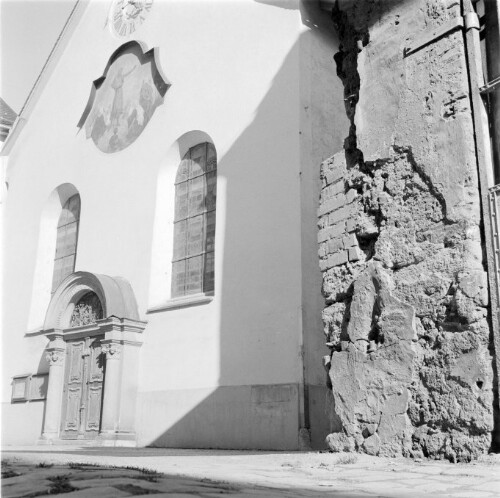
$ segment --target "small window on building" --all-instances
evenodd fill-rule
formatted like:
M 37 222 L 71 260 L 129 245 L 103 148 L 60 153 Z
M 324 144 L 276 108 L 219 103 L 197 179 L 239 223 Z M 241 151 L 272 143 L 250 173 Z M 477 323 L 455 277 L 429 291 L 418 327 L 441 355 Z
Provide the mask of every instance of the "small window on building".
M 74 272 L 77 246 L 79 221 L 80 215 L 80 196 L 77 194 L 69 198 L 63 206 L 59 219 L 57 229 L 57 237 L 52 284 L 52 292 L 53 294 L 61 282 L 70 274 Z
M 175 186 L 174 245 L 172 267 L 172 297 L 177 297 L 200 293 L 210 293 L 214 291 L 214 256 L 215 244 L 217 164 L 215 147 L 209 143 L 203 143 L 190 148 L 183 158 L 178 168 Z

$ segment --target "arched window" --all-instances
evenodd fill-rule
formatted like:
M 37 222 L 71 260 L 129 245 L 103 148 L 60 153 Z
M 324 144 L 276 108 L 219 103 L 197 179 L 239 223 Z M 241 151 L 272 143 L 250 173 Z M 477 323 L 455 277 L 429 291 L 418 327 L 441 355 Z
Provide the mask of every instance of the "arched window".
M 59 219 L 57 229 L 57 237 L 52 284 L 52 292 L 53 294 L 59 285 L 69 274 L 73 273 L 75 266 L 78 232 L 80 213 L 80 196 L 77 194 L 69 198 L 63 206 Z
M 192 147 L 184 156 L 178 168 L 175 185 L 174 245 L 172 267 L 172 297 L 178 297 L 192 294 L 214 292 L 214 252 L 215 246 L 217 162 L 215 149 L 212 144 L 205 142 Z

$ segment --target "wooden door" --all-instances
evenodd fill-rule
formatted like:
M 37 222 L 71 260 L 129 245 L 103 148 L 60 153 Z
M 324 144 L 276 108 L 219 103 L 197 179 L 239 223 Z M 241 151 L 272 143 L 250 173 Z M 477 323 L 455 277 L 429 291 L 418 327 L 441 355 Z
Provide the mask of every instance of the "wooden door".
M 90 337 L 67 342 L 65 381 L 63 397 L 61 439 L 91 439 L 96 437 L 99 433 L 101 418 L 102 400 L 104 373 L 104 360 L 105 356 L 102 352 L 101 341 L 102 337 Z

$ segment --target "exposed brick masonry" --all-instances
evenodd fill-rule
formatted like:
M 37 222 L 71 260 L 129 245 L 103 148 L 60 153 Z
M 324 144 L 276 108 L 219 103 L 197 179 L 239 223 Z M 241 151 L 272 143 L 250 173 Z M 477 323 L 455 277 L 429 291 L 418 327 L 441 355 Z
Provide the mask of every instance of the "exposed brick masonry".
M 354 219 L 355 211 L 352 205 L 357 196 L 357 191 L 346 186 L 347 170 L 345 160 L 341 157 L 337 156 L 326 161 L 322 164 L 321 173 L 322 188 L 318 213 L 319 217 L 319 231 L 318 235 L 320 267 L 323 271 L 350 261 L 356 261 L 360 259 L 360 253 L 356 236 Z

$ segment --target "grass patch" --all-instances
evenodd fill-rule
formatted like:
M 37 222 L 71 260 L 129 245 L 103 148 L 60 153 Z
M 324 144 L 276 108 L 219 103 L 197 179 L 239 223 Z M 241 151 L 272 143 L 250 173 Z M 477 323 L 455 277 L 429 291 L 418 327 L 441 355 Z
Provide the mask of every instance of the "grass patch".
M 74 487 L 69 483 L 69 475 L 62 475 L 60 476 L 49 477 L 48 480 L 52 482 L 50 490 L 48 490 L 47 494 L 58 494 L 71 492 L 79 489 Z
M 207 478 L 203 478 L 198 482 L 202 483 L 207 484 L 211 487 L 215 487 L 219 489 L 220 490 L 229 491 L 240 491 L 241 489 L 242 488 L 233 483 L 231 483 L 227 481 L 222 481 L 214 480 Z M 222 493 L 222 491 L 217 492 Z
M 81 470 L 87 468 L 94 470 L 98 469 L 107 470 L 127 470 L 136 471 L 146 475 L 151 476 L 159 477 L 163 475 L 163 474 L 152 469 L 144 468 L 143 467 L 127 466 L 104 465 L 92 463 L 76 462 L 69 462 L 68 465 L 70 469 Z
M 68 465 L 70 469 L 83 470 L 86 468 L 96 469 L 97 468 L 102 468 L 104 469 L 109 467 L 104 467 L 98 464 L 89 463 L 73 462 L 69 462 Z
M 23 474 L 16 472 L 10 468 L 11 461 L 3 460 L 1 462 L 1 475 L 2 479 L 6 479 L 14 477 L 17 477 Z
M 2 479 L 6 479 L 14 477 L 19 477 L 17 476 L 23 475 L 10 469 L 6 469 L 1 471 L 1 475 Z
M 49 468 L 53 467 L 54 464 L 53 463 L 41 462 L 36 465 L 37 468 Z
M 142 480 L 150 482 L 158 482 L 159 477 L 163 476 L 163 474 L 154 470 L 146 468 L 130 466 L 125 466 L 104 465 L 92 463 L 75 462 L 71 462 L 67 464 L 71 470 L 87 470 L 118 471 L 132 471 L 139 472 L 141 475 L 134 476 L 135 479 Z M 79 479 L 76 475 L 75 479 Z
M 139 486 L 131 484 L 121 484 L 123 485 L 118 485 L 112 486 L 115 488 L 121 491 L 127 492 L 131 495 L 137 495 L 156 494 L 163 493 L 163 491 L 154 490 L 150 489 L 143 488 Z
M 145 468 L 141 467 L 128 466 L 124 467 L 115 467 L 130 470 L 134 470 L 139 472 L 143 474 L 159 477 L 163 475 L 161 472 L 158 472 L 152 469 Z

